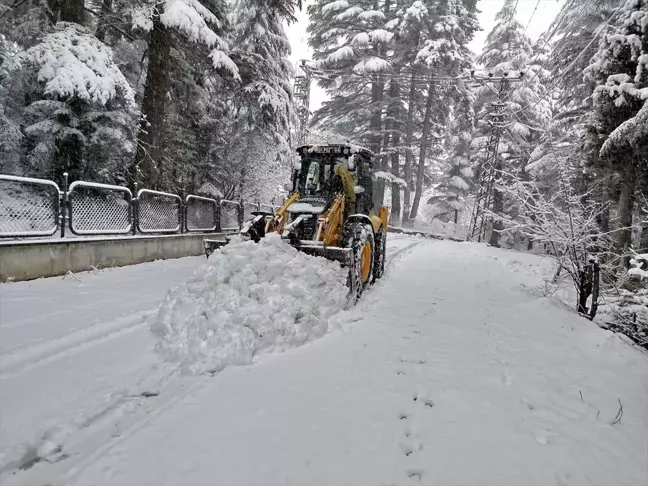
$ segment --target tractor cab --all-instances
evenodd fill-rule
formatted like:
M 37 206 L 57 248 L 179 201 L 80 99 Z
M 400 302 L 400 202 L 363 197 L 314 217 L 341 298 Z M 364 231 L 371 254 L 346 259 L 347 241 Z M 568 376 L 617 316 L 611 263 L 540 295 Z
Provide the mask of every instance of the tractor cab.
M 303 146 L 297 149 L 298 156 L 293 175 L 291 189 L 300 195 L 299 201 L 303 204 L 288 208 L 291 214 L 296 214 L 300 208 L 305 209 L 304 203 L 312 200 L 314 208 L 322 208 L 320 213 L 325 211 L 339 195 L 344 195 L 346 206 L 346 214 L 360 213 L 368 214 L 372 211 L 373 173 L 373 153 L 366 149 L 346 144 L 336 144 L 332 145 L 311 145 Z

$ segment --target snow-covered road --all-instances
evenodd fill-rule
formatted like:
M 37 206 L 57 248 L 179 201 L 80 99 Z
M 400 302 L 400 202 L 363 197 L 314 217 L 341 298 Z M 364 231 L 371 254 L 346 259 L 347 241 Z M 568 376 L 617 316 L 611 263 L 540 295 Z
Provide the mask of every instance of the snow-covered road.
M 83 429 L 92 429 L 131 408 L 138 408 L 141 393 L 146 393 L 150 387 L 157 390 L 173 371 L 167 367 L 158 370 L 159 358 L 153 350 L 153 338 L 144 319 L 156 311 L 169 288 L 186 280 L 205 259 L 201 257 L 191 257 L 28 282 L 0 284 L 0 442 L 0 472 L 14 469 L 17 464 L 29 463 L 35 449 L 56 442 L 63 442 Z M 394 234 L 389 243 L 390 257 L 422 241 Z
M 343 330 L 286 353 L 261 356 L 254 365 L 228 368 L 213 377 L 179 377 L 152 352 L 152 337 L 141 316 L 154 311 L 168 287 L 188 277 L 202 259 L 183 259 L 82 275 L 0 287 L 0 443 L 4 466 L 3 485 L 307 485 L 395 485 L 410 484 L 527 486 L 534 485 L 648 485 L 648 356 L 615 336 L 574 315 L 560 303 L 539 295 L 540 267 L 538 258 L 481 246 L 392 236 L 388 273 L 347 316 Z M 62 451 L 49 463 L 29 464 L 29 448 L 21 453 L 25 471 L 13 472 L 17 444 Z M 623 416 L 615 423 L 621 403 Z

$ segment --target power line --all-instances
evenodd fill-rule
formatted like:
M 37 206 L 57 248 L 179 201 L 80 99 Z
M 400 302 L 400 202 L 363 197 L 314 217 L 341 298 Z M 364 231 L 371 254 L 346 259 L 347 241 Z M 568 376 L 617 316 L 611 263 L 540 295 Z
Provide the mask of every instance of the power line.
M 566 17 L 566 12 L 554 27 L 553 29 L 545 39 L 541 49 L 545 48 L 556 34 Z M 579 21 L 584 17 L 584 13 L 586 8 L 594 1 L 592 0 L 588 0 L 588 2 L 584 4 L 580 11 L 578 15 L 573 21 L 570 25 L 572 27 Z M 544 61 L 538 70 L 529 78 L 525 78 L 527 84 L 536 77 L 539 73 L 543 72 L 546 65 L 550 58 L 549 59 L 549 55 Z M 530 65 L 525 72 L 524 75 L 525 77 L 528 72 L 532 66 Z M 510 92 L 506 98 L 514 94 L 513 92 Z M 529 22 L 530 24 L 533 14 Z
M 537 1 L 536 5 L 528 22 L 523 32 L 525 35 L 537 10 L 541 1 L 542 0 L 537 0 Z

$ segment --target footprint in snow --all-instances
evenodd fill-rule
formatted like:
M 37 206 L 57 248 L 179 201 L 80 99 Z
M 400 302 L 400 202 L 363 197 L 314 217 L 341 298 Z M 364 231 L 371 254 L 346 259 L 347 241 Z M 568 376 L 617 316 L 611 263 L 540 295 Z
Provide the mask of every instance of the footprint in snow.
M 413 401 L 422 403 L 425 407 L 432 408 L 437 404 L 432 400 L 428 398 L 427 398 L 422 394 L 418 392 L 415 392 L 413 396 Z
M 401 442 L 399 445 L 401 452 L 407 457 L 408 457 L 415 452 L 414 447 L 406 443 Z
M 418 482 L 422 481 L 424 475 L 424 471 L 421 469 L 408 469 L 407 474 L 408 478 L 412 479 Z

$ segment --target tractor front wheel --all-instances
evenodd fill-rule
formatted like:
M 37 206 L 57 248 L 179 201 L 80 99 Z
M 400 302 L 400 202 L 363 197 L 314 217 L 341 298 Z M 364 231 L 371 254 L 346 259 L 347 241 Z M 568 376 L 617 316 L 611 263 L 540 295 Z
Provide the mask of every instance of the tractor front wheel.
M 387 233 L 383 227 L 376 235 L 375 238 L 375 253 L 373 273 L 373 280 L 374 282 L 382 277 L 385 270 L 386 256 Z
M 358 222 L 354 222 L 346 226 L 344 230 L 343 240 L 345 247 L 351 249 L 351 261 L 349 271 L 348 283 L 350 290 L 351 296 L 355 301 L 361 296 L 364 291 L 371 283 L 373 279 L 375 257 L 374 252 L 375 244 L 373 230 L 370 225 Z

